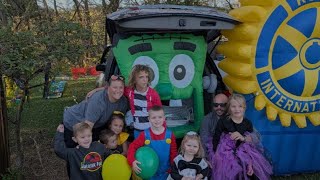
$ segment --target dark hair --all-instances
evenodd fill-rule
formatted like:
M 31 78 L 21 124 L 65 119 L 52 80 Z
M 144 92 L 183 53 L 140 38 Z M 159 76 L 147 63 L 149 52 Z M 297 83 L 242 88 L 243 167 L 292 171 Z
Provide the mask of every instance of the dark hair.
M 100 134 L 99 139 L 101 143 L 106 144 L 108 143 L 108 139 L 111 137 L 116 135 L 112 130 L 106 129 L 104 130 L 102 130 Z
M 113 112 L 113 113 L 109 120 L 108 120 L 106 125 L 107 129 L 110 129 L 111 123 L 112 125 L 113 120 L 118 119 L 122 120 L 123 122 L 123 127 L 122 132 L 124 132 L 126 127 L 125 117 L 124 117 L 123 113 L 119 111 L 117 111 Z M 118 112 L 120 113 L 115 113 Z

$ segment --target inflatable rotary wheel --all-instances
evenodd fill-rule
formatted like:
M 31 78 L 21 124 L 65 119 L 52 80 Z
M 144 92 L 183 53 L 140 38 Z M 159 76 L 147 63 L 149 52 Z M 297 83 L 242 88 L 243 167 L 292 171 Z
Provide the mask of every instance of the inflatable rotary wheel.
M 244 94 L 255 93 L 255 108 L 258 110 L 266 109 L 267 118 L 272 121 L 279 117 L 282 125 L 287 127 L 291 125 L 291 117 L 299 128 L 307 127 L 306 118 L 315 126 L 320 124 L 320 4 L 319 0 L 315 1 L 307 0 L 240 0 L 241 7 L 230 11 L 231 15 L 243 23 L 239 25 L 233 30 L 223 31 L 222 34 L 227 37 L 229 41 L 218 47 L 218 51 L 227 57 L 218 66 L 228 74 L 224 79 L 224 83 L 237 92 Z

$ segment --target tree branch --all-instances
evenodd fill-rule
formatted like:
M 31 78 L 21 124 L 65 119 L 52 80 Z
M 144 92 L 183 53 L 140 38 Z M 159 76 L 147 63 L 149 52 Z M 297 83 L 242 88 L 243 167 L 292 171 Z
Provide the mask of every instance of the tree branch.
M 230 0 L 225 0 L 228 4 L 230 9 L 233 10 L 231 9 L 235 9 L 234 8 L 231 3 Z

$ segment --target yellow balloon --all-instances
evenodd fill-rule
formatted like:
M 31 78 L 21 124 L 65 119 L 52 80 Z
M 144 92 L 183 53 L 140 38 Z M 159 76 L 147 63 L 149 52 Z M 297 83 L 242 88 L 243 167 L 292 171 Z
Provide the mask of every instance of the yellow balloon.
M 120 154 L 111 154 L 104 162 L 102 168 L 102 174 L 103 180 L 129 180 L 131 176 L 131 168 L 128 163 L 126 157 Z

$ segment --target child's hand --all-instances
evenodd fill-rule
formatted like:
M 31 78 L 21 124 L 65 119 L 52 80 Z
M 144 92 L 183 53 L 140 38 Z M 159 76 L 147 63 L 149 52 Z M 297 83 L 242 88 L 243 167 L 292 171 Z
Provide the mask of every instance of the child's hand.
M 138 174 L 142 173 L 141 172 L 141 168 L 137 167 L 139 166 L 137 165 L 142 163 L 136 160 L 132 163 L 132 169 Z
M 207 161 L 209 160 L 204 159 L 210 168 L 213 169 L 211 162 Z
M 64 125 L 63 124 L 59 124 L 58 128 L 57 126 L 57 131 L 63 133 L 64 133 Z
M 252 176 L 253 174 L 254 173 L 253 168 L 251 164 L 249 164 L 247 168 L 248 168 L 247 173 L 247 175 Z
M 87 93 L 85 100 L 89 99 L 95 92 L 98 92 L 96 91 L 98 90 L 95 89 L 91 90 L 91 91 Z
M 237 131 L 234 132 L 230 133 L 232 132 L 228 133 L 231 135 L 231 139 L 233 140 L 237 140 L 244 141 L 245 140 L 244 136 L 243 136 Z
M 88 124 L 90 126 L 91 126 L 92 129 L 94 125 L 95 124 L 87 120 L 83 121 Z
M 87 93 L 85 100 L 86 98 L 86 100 L 90 98 L 93 94 L 104 89 L 106 87 L 102 87 L 94 89 Z
M 245 136 L 245 142 L 253 142 L 253 140 L 251 136 L 249 135 L 250 136 Z
M 201 174 L 197 174 L 196 179 L 194 180 L 199 180 L 203 179 L 203 175 Z

